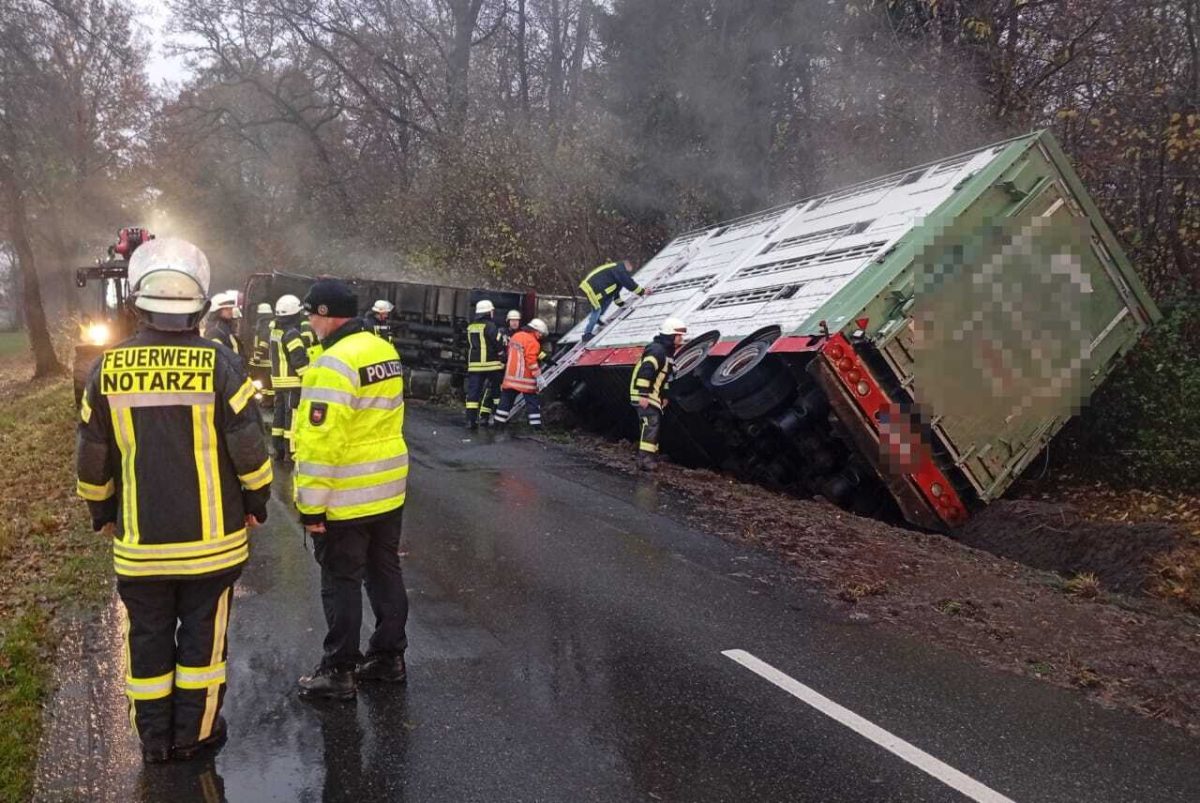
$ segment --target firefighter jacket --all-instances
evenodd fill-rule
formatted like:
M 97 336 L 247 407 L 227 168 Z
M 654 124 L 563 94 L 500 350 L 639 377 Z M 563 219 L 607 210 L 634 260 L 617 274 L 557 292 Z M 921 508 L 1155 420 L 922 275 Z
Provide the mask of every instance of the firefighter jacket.
M 644 294 L 644 290 L 633 278 L 622 262 L 613 262 L 599 266 L 588 273 L 581 282 L 579 286 L 594 308 L 600 307 L 603 299 L 616 295 L 616 302 L 620 304 L 619 291 L 623 288 L 638 295 Z
M 630 385 L 630 399 L 632 404 L 639 405 L 642 398 L 647 398 L 652 407 L 661 411 L 664 397 L 674 369 L 674 354 L 675 350 L 673 336 L 659 335 L 647 345 L 633 370 Z
M 274 328 L 274 318 L 264 315 L 258 318 L 256 322 L 253 345 L 251 364 L 270 366 L 271 333 Z
M 309 367 L 308 346 L 301 333 L 301 322 L 298 315 L 284 318 L 277 318 L 271 333 L 271 373 L 272 387 L 277 390 L 300 387 L 301 378 Z
M 538 358 L 541 351 L 540 341 L 536 333 L 528 327 L 524 327 L 512 336 L 509 343 L 507 364 L 501 387 L 523 393 L 534 393 L 538 391 L 537 378 L 540 373 Z
M 498 371 L 504 368 L 503 357 L 505 350 L 505 341 L 499 328 L 490 315 L 481 315 L 473 320 L 467 327 L 468 343 L 468 372 L 481 372 Z
M 360 523 L 389 513 L 404 505 L 408 470 L 407 447 L 402 433 L 404 414 L 402 366 L 395 348 L 388 342 L 365 331 L 361 319 L 352 319 L 326 338 L 324 351 L 304 378 L 295 427 L 296 459 L 295 479 L 296 501 L 303 523 Z
M 217 316 L 211 320 L 208 327 L 204 333 L 204 337 L 219 343 L 240 355 L 240 345 L 234 333 L 233 321 Z
M 391 334 L 391 323 L 386 319 L 381 321 L 373 311 L 368 310 L 362 317 L 363 328 L 367 331 L 371 332 L 377 336 L 386 340 L 390 340 Z
M 305 345 L 309 364 L 312 364 L 319 357 L 322 352 L 322 346 L 311 326 L 310 322 L 307 318 L 303 318 L 300 323 L 299 329 L 301 337 Z
M 183 578 L 217 574 L 240 566 L 248 558 L 247 512 L 264 521 L 273 471 L 263 441 L 259 411 L 253 401 L 255 389 L 232 354 L 194 332 L 182 333 L 146 330 L 104 352 L 90 376 L 81 400 L 76 456 L 78 494 L 88 502 L 95 528 L 115 522 L 114 559 L 116 572 L 124 578 Z

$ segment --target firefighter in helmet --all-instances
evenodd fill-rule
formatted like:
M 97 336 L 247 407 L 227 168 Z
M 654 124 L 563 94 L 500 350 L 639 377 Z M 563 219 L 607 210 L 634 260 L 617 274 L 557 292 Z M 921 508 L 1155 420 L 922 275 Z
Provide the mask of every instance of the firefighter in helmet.
M 213 295 L 211 302 L 211 308 L 208 325 L 204 332 L 204 337 L 216 341 L 240 356 L 241 350 L 236 331 L 237 326 L 236 321 L 242 317 L 238 304 L 237 291 L 227 291 Z
M 504 370 L 505 341 L 494 319 L 495 308 L 492 301 L 483 298 L 475 306 L 475 319 L 467 326 L 468 354 L 465 412 L 465 424 L 470 429 L 476 429 L 480 417 L 487 425 L 499 399 Z
M 596 328 L 604 325 L 602 319 L 609 306 L 615 303 L 619 308 L 625 304 L 620 295 L 623 289 L 637 296 L 644 296 L 648 292 L 631 276 L 631 264 L 628 259 L 604 264 L 590 271 L 579 284 L 580 288 L 591 305 L 592 310 L 587 319 L 582 340 L 586 342 L 590 341 Z
M 687 331 L 686 323 L 677 317 L 668 317 L 662 322 L 659 333 L 645 348 L 633 370 L 630 382 L 630 401 L 635 407 L 639 419 L 640 433 L 637 461 L 637 468 L 648 471 L 655 470 L 661 431 L 662 414 L 667 404 L 666 391 L 674 370 L 674 357 L 681 346 Z
M 76 455 L 77 493 L 87 501 L 94 529 L 112 534 L 118 593 L 127 611 L 125 684 L 132 719 L 147 763 L 189 759 L 219 748 L 227 736 L 221 711 L 226 685 L 226 641 L 234 583 L 248 557 L 248 530 L 265 521 L 273 469 L 263 443 L 254 387 L 232 353 L 199 335 L 199 325 L 208 307 L 209 265 L 202 251 L 186 241 L 161 237 L 138 248 L 129 262 L 128 281 L 140 328 L 133 337 L 105 351 L 91 373 L 81 400 Z
M 302 333 L 301 324 L 306 322 L 300 300 L 295 295 L 287 294 L 280 297 L 275 304 L 275 326 L 271 333 L 271 380 L 275 393 L 272 430 L 275 457 L 285 462 L 291 462 L 292 444 L 292 414 L 299 402 L 301 379 L 309 365 L 309 346 Z
M 540 373 L 539 356 L 542 352 L 541 342 L 550 334 L 546 323 L 538 318 L 534 318 L 517 332 L 510 340 L 500 402 L 495 415 L 497 424 L 503 425 L 508 422 L 516 399 L 520 396 L 524 398 L 529 425 L 538 431 L 542 425 L 538 380 Z
M 385 340 L 390 340 L 391 332 L 389 318 L 395 306 L 385 299 L 380 299 L 375 301 L 370 309 L 364 317 L 365 328 Z

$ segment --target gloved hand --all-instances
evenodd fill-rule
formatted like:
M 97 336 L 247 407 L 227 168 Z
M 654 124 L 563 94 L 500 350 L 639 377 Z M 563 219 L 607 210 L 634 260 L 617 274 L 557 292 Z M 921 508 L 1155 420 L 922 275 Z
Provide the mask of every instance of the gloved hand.
M 243 490 L 243 505 L 245 513 L 249 516 L 253 516 L 257 520 L 259 524 L 265 523 L 268 515 L 267 508 L 267 502 L 269 498 L 269 487 L 255 491 Z

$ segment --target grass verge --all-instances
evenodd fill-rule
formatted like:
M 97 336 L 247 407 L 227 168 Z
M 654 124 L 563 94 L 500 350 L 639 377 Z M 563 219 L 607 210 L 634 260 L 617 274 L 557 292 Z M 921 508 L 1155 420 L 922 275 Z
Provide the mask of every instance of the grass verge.
M 0 801 L 27 800 L 31 795 L 43 704 L 52 688 L 54 648 L 67 617 L 96 611 L 109 594 L 109 546 L 104 539 L 91 532 L 84 504 L 74 496 L 73 456 L 75 415 L 70 380 L 58 379 L 41 382 L 18 382 L 8 385 L 0 396 L 0 535 L 0 723 Z M 27 361 L 16 364 L 17 355 L 8 355 L 0 369 L 29 373 Z

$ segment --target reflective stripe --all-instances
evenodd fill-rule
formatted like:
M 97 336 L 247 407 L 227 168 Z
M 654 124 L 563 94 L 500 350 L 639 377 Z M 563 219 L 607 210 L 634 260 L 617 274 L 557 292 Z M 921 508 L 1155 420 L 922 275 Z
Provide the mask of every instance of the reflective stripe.
M 305 349 L 306 347 L 301 338 L 294 338 L 285 344 L 286 349 L 289 351 L 294 351 L 298 349 Z
M 128 407 L 111 410 L 116 438 L 122 457 L 122 494 L 123 538 L 126 543 L 137 543 L 140 536 L 138 522 L 136 472 L 135 467 L 137 450 L 131 411 Z
M 247 379 L 242 385 L 240 389 L 230 398 L 229 404 L 234 413 L 237 414 L 241 412 L 249 401 L 255 396 L 256 389 L 251 380 Z
M 178 393 L 131 393 L 108 396 L 110 408 L 119 409 L 172 406 L 192 406 L 204 404 L 211 404 L 214 400 L 215 394 L 208 392 L 182 392 Z
M 297 388 L 302 385 L 298 376 L 284 376 L 274 379 L 273 380 L 273 387 L 278 389 Z
M 154 544 L 127 544 L 119 541 L 114 543 L 114 555 L 127 561 L 146 561 L 156 559 L 169 559 L 180 560 L 190 558 L 206 557 L 245 545 L 247 541 L 247 530 L 244 528 L 236 532 L 212 541 L 195 541 Z
M 298 503 L 309 507 L 318 508 L 346 507 L 380 501 L 404 495 L 406 490 L 406 479 L 402 478 L 382 484 L 352 489 L 333 489 L 325 487 L 313 488 L 298 486 L 296 491 Z
M 160 699 L 170 696 L 173 688 L 173 671 L 153 678 L 135 678 L 127 674 L 126 679 L 126 695 L 133 700 L 149 700 Z
M 344 376 L 355 388 L 359 387 L 360 381 L 358 373 L 355 369 L 330 354 L 326 353 L 319 358 L 315 364 L 317 367 L 330 369 Z
M 652 385 L 651 380 L 642 378 L 640 378 L 635 381 L 636 386 L 649 388 Z
M 206 541 L 218 538 L 223 534 L 223 520 L 220 489 L 217 480 L 216 452 L 214 446 L 215 434 L 214 407 L 210 405 L 201 405 L 192 408 L 193 430 L 193 447 L 199 494 L 199 504 L 201 516 L 201 530 Z
M 273 474 L 269 457 L 260 468 L 246 474 L 238 475 L 238 479 L 247 490 L 255 491 L 261 488 L 272 482 Z
M 217 664 L 203 667 L 189 667 L 177 665 L 175 669 L 175 686 L 181 689 L 205 689 L 226 683 L 227 675 L 226 662 L 223 661 Z
M 213 644 L 210 656 L 210 666 L 225 665 L 225 641 L 227 629 L 232 588 L 227 588 L 218 601 L 214 625 Z M 198 740 L 203 740 L 211 735 L 216 719 L 217 710 L 220 700 L 220 684 L 215 684 L 208 687 Z
M 115 492 L 115 486 L 114 482 L 111 478 L 103 485 L 96 485 L 84 482 L 83 480 L 77 480 L 77 494 L 84 499 L 90 501 L 99 502 L 109 499 Z
M 132 577 L 182 575 L 194 575 L 212 573 L 239 565 L 248 558 L 248 546 L 244 545 L 206 560 L 158 560 L 130 561 L 114 556 L 114 568 L 119 575 Z
M 308 476 L 314 477 L 343 479 L 370 475 L 408 467 L 408 455 L 404 454 L 392 458 L 355 464 L 341 465 L 333 465 L 310 462 L 299 462 L 296 472 L 299 477 Z
M 404 402 L 402 396 L 398 394 L 391 396 L 358 396 L 348 391 L 339 390 L 330 388 L 309 387 L 304 388 L 302 400 L 319 401 L 342 404 L 356 410 L 369 409 L 395 410 L 403 407 Z
M 87 398 L 86 388 L 84 393 L 81 397 L 80 406 L 80 416 L 83 423 L 90 423 L 92 413 L 92 409 Z

